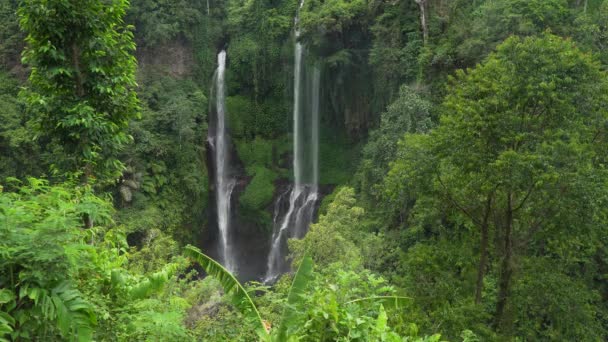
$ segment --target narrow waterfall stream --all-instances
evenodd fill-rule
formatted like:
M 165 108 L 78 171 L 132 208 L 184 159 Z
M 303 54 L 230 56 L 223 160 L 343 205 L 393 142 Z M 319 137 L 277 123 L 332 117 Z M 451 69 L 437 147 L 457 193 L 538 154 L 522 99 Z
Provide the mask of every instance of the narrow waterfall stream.
M 216 116 L 216 123 L 214 139 L 215 169 L 215 177 L 217 212 L 217 222 L 220 235 L 220 242 L 219 246 L 223 264 L 228 270 L 234 273 L 237 271 L 231 244 L 230 227 L 230 206 L 232 192 L 236 183 L 235 180 L 230 178 L 229 142 L 226 131 L 225 79 L 226 53 L 223 49 L 218 55 L 218 66 L 214 77 Z
M 295 41 L 293 131 L 294 150 L 293 154 L 294 184 L 289 193 L 289 204 L 284 216 L 279 215 L 281 201 L 287 198 L 286 194 L 279 196 L 275 204 L 274 225 L 270 252 L 267 263 L 267 271 L 263 282 L 272 283 L 283 273 L 289 270 L 289 263 L 285 260 L 287 252 L 287 239 L 292 238 L 302 238 L 306 233 L 313 218 L 315 207 L 318 199 L 319 165 L 318 157 L 319 153 L 319 116 L 320 70 L 319 66 L 307 67 L 304 62 L 305 48 L 299 41 L 300 34 L 299 23 L 299 10 L 295 19 Z M 302 0 L 299 8 L 300 10 L 304 4 L 304 0 Z

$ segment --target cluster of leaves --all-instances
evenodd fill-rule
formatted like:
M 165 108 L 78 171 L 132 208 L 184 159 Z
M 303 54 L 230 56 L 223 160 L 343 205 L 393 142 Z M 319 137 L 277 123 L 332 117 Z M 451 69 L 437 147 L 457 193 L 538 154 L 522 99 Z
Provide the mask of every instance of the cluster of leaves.
M 160 228 L 167 232 L 172 232 L 181 239 L 191 240 L 192 235 L 185 231 L 177 231 L 178 227 L 201 225 L 203 212 L 198 210 L 205 207 L 208 199 L 208 181 L 204 155 L 205 141 L 207 130 L 206 116 L 207 98 L 197 85 L 190 80 L 179 80 L 156 73 L 150 73 L 142 76 L 143 89 L 141 93 L 143 119 L 130 125 L 130 131 L 134 138 L 134 145 L 122 153 L 121 158 L 127 166 L 121 181 L 122 188 L 131 193 L 133 198 L 117 193 L 118 204 L 124 208 L 120 213 L 121 220 L 131 232 L 148 230 L 152 227 Z
M 378 193 L 374 187 L 382 181 L 389 169 L 389 163 L 396 158 L 398 142 L 405 132 L 410 133 L 423 133 L 428 131 L 432 125 L 431 116 L 432 104 L 423 98 L 410 87 L 402 86 L 397 99 L 389 105 L 386 111 L 381 115 L 379 127 L 371 132 L 367 142 L 362 151 L 362 158 L 357 173 L 358 190 L 364 198 Z
M 247 321 L 256 332 L 261 341 L 333 341 L 337 340 L 360 341 L 404 341 L 437 342 L 441 339 L 439 334 L 428 337 L 418 337 L 418 331 L 415 325 L 408 324 L 406 334 L 401 335 L 388 325 L 389 320 L 385 308 L 398 310 L 389 312 L 397 313 L 399 309 L 407 303 L 408 298 L 396 296 L 394 288 L 386 285 L 385 280 L 367 272 L 363 275 L 357 272 L 340 270 L 335 268 L 329 269 L 322 276 L 313 272 L 313 260 L 309 257 L 304 257 L 301 261 L 286 295 L 286 301 L 282 303 L 282 312 L 277 325 L 263 319 L 258 308 L 244 287 L 222 266 L 190 245 L 186 250 L 187 254 L 201 265 L 209 275 L 217 278 L 227 294 L 231 296 L 233 303 L 245 317 Z M 390 321 L 403 324 L 395 314 Z
M 85 189 L 62 187 L 50 187 L 43 181 L 30 178 L 28 186 L 21 186 L 18 193 L 0 193 L 0 218 L 3 222 L 0 232 L 1 243 L 0 284 L 2 288 L 0 305 L 2 322 L 1 337 L 8 335 L 13 339 L 28 338 L 56 339 L 60 337 L 64 339 L 73 338 L 83 341 L 90 340 L 96 321 L 92 306 L 78 289 L 76 277 L 84 251 L 89 248 L 85 243 L 86 235 L 81 233 L 82 214 L 86 213 L 97 222 L 109 222 L 111 210 L 107 203 L 96 197 Z
M 135 25 L 138 45 L 144 47 L 152 47 L 167 43 L 174 39 L 185 38 L 193 40 L 194 31 L 193 28 L 202 21 L 202 17 L 206 11 L 203 1 L 179 0 L 181 1 L 167 0 L 132 0 L 127 20 Z
M 11 0 L 0 0 L 0 20 L 3 24 L 3 28 L 0 31 L 0 66 L 2 69 L 9 70 L 17 66 L 19 63 L 21 49 L 23 45 L 23 34 L 19 29 L 18 17 L 15 14 L 19 2 Z
M 147 239 L 140 251 L 130 251 L 121 227 L 103 228 L 112 226 L 113 209 L 109 201 L 93 195 L 89 187 L 81 187 L 70 184 L 50 186 L 46 181 L 31 178 L 26 185 L 14 180 L 6 186 L 20 189 L 16 192 L 0 192 L 0 218 L 3 223 L 1 227 L 0 289 L 0 340 L 34 339 L 87 341 L 94 340 L 193 340 L 194 336 L 184 324 L 187 309 L 200 298 L 193 275 L 185 273 L 186 262 L 178 253 L 175 242 L 157 231 Z M 86 213 L 96 225 L 83 230 L 83 217 Z
M 65 163 L 60 169 L 83 174 L 85 179 L 95 177 L 104 181 L 117 179 L 121 173 L 123 165 L 117 157 L 118 153 L 132 139 L 127 132 L 129 121 L 139 116 L 139 105 L 134 88 L 136 61 L 132 53 L 135 48 L 131 28 L 124 23 L 123 18 L 128 6 L 128 1 L 116 0 L 106 4 L 95 1 L 78 1 L 70 0 L 51 2 L 36 0 L 22 1 L 19 8 L 20 26 L 27 34 L 22 62 L 32 68 L 29 79 L 29 89 L 23 93 L 29 110 L 34 113 L 40 134 L 50 136 L 64 150 L 65 158 L 56 164 Z
M 416 298 L 442 298 L 425 304 L 430 312 L 439 311 L 433 320 L 458 318 L 441 313 L 447 301 L 461 299 L 457 307 L 465 312 L 475 312 L 499 333 L 508 336 L 527 336 L 534 339 L 550 338 L 567 339 L 604 339 L 607 330 L 596 313 L 606 310 L 596 298 L 597 280 L 574 265 L 596 265 L 596 257 L 605 247 L 602 240 L 605 212 L 605 125 L 608 116 L 602 104 L 606 102 L 607 76 L 593 57 L 578 50 L 572 42 L 549 34 L 533 38 L 509 38 L 477 68 L 459 72 L 452 82 L 442 107 L 443 114 L 439 126 L 428 134 L 409 134 L 400 143 L 398 155 L 383 185 L 386 204 L 392 206 L 409 227 L 411 238 L 403 241 L 407 253 L 403 265 L 407 274 L 406 287 L 422 291 Z M 543 295 L 519 297 L 518 291 L 529 286 L 540 273 L 534 264 L 546 266 L 551 274 L 541 286 L 544 290 Z M 565 323 L 558 311 L 571 303 L 580 308 Z M 473 256 L 461 251 L 462 246 L 469 246 L 476 252 Z M 450 260 L 459 260 L 454 268 L 447 265 Z M 551 278 L 561 279 L 559 288 Z M 543 314 L 536 310 L 537 305 L 544 307 Z M 557 304 L 548 298 L 560 298 Z M 419 288 L 422 281 L 430 285 Z M 477 307 L 469 305 L 472 298 Z M 445 286 L 457 282 L 457 287 Z M 468 288 L 471 294 L 461 293 Z
M 40 153 L 40 148 L 32 141 L 31 132 L 32 128 L 31 121 L 31 116 L 26 115 L 23 104 L 17 96 L 19 83 L 16 79 L 3 72 L 0 72 L 0 110 L 2 119 L 0 125 L 0 153 L 2 157 L 0 164 L 0 180 L 9 177 L 14 177 L 21 178 L 38 174 L 45 169 L 40 164 L 48 165 L 46 162 L 42 162 L 37 158 L 45 158 Z

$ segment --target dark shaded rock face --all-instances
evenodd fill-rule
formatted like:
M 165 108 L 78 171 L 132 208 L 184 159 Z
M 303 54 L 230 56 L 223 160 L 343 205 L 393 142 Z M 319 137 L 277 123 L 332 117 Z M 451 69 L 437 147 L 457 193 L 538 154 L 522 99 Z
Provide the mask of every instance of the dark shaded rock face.
M 191 75 L 195 64 L 194 52 L 191 46 L 183 39 L 178 39 L 162 44 L 157 47 L 145 47 L 138 49 L 136 54 L 139 66 L 141 70 L 152 69 L 161 70 L 173 77 L 178 78 L 183 78 Z
M 232 178 L 237 181 L 231 197 L 231 235 L 232 247 L 237 264 L 239 281 L 261 281 L 267 270 L 267 261 L 270 249 L 272 232 L 275 224 L 282 219 L 289 207 L 289 195 L 292 185 L 289 179 L 279 179 L 275 181 L 275 191 L 272 202 L 266 209 L 269 219 L 262 220 L 258 217 L 249 217 L 239 205 L 239 199 L 252 179 L 247 174 L 233 144 L 230 147 L 231 154 Z M 217 215 L 215 187 L 215 169 L 213 153 L 213 148 L 208 139 L 206 145 L 206 163 L 209 174 L 210 190 L 209 194 L 208 223 L 208 229 L 202 237 L 200 244 L 205 253 L 217 260 L 221 260 L 219 228 L 217 221 Z M 317 202 L 313 215 L 316 219 L 319 206 L 323 197 L 333 191 L 333 186 L 320 186 L 320 198 Z M 210 123 L 209 136 L 213 136 L 213 123 Z
M 246 174 L 245 168 L 238 156 L 234 144 L 230 143 L 229 149 L 230 153 L 230 177 L 236 181 L 231 197 L 230 238 L 232 249 L 237 264 L 238 278 L 242 281 L 259 280 L 265 274 L 266 262 L 269 246 L 269 234 L 268 229 L 254 218 L 248 217 L 240 209 L 239 200 L 252 178 Z M 217 209 L 215 179 L 215 163 L 212 139 L 206 139 L 206 165 L 208 170 L 210 191 L 209 195 L 208 222 L 206 234 L 201 237 L 201 246 L 205 253 L 217 260 L 221 260 L 220 237 L 217 219 Z M 213 113 L 209 117 L 209 128 L 208 137 L 214 137 L 216 124 Z

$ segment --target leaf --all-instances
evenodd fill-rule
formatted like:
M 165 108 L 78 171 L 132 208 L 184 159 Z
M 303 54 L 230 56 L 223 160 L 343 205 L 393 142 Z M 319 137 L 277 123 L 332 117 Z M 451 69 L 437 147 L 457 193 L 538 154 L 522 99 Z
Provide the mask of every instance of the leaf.
M 398 308 L 403 307 L 410 302 L 411 298 L 402 296 L 374 296 L 370 297 L 366 297 L 353 300 L 344 303 L 345 305 L 352 304 L 357 304 L 363 302 L 369 302 L 380 303 L 386 308 Z
M 306 256 L 302 261 L 294 277 L 288 296 L 288 300 L 282 314 L 281 321 L 277 334 L 278 341 L 284 341 L 287 335 L 287 331 L 290 326 L 294 326 L 294 323 L 297 312 L 297 308 L 303 301 L 304 297 L 304 293 L 308 284 L 312 278 L 313 262 L 311 256 Z
M 15 296 L 13 292 L 7 289 L 1 289 L 0 292 L 0 304 L 5 304 L 15 299 Z
M 378 332 L 383 333 L 386 331 L 387 327 L 387 322 L 388 320 L 386 312 L 383 305 L 381 303 L 380 306 L 380 310 L 376 323 L 376 328 Z
M 199 263 L 208 274 L 218 280 L 226 293 L 232 295 L 234 305 L 240 310 L 242 314 L 256 323 L 258 334 L 263 336 L 267 336 L 264 323 L 256 306 L 245 289 L 234 276 L 220 264 L 208 256 L 204 254 L 196 247 L 189 245 L 185 247 L 185 254 Z

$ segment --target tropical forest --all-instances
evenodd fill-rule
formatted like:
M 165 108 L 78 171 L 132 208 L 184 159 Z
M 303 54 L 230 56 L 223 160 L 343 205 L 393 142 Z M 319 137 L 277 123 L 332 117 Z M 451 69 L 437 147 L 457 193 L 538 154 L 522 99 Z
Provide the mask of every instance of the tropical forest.
M 34 341 L 387 342 L 460 342 L 608 341 L 608 0 L 0 0 L 0 342 Z

